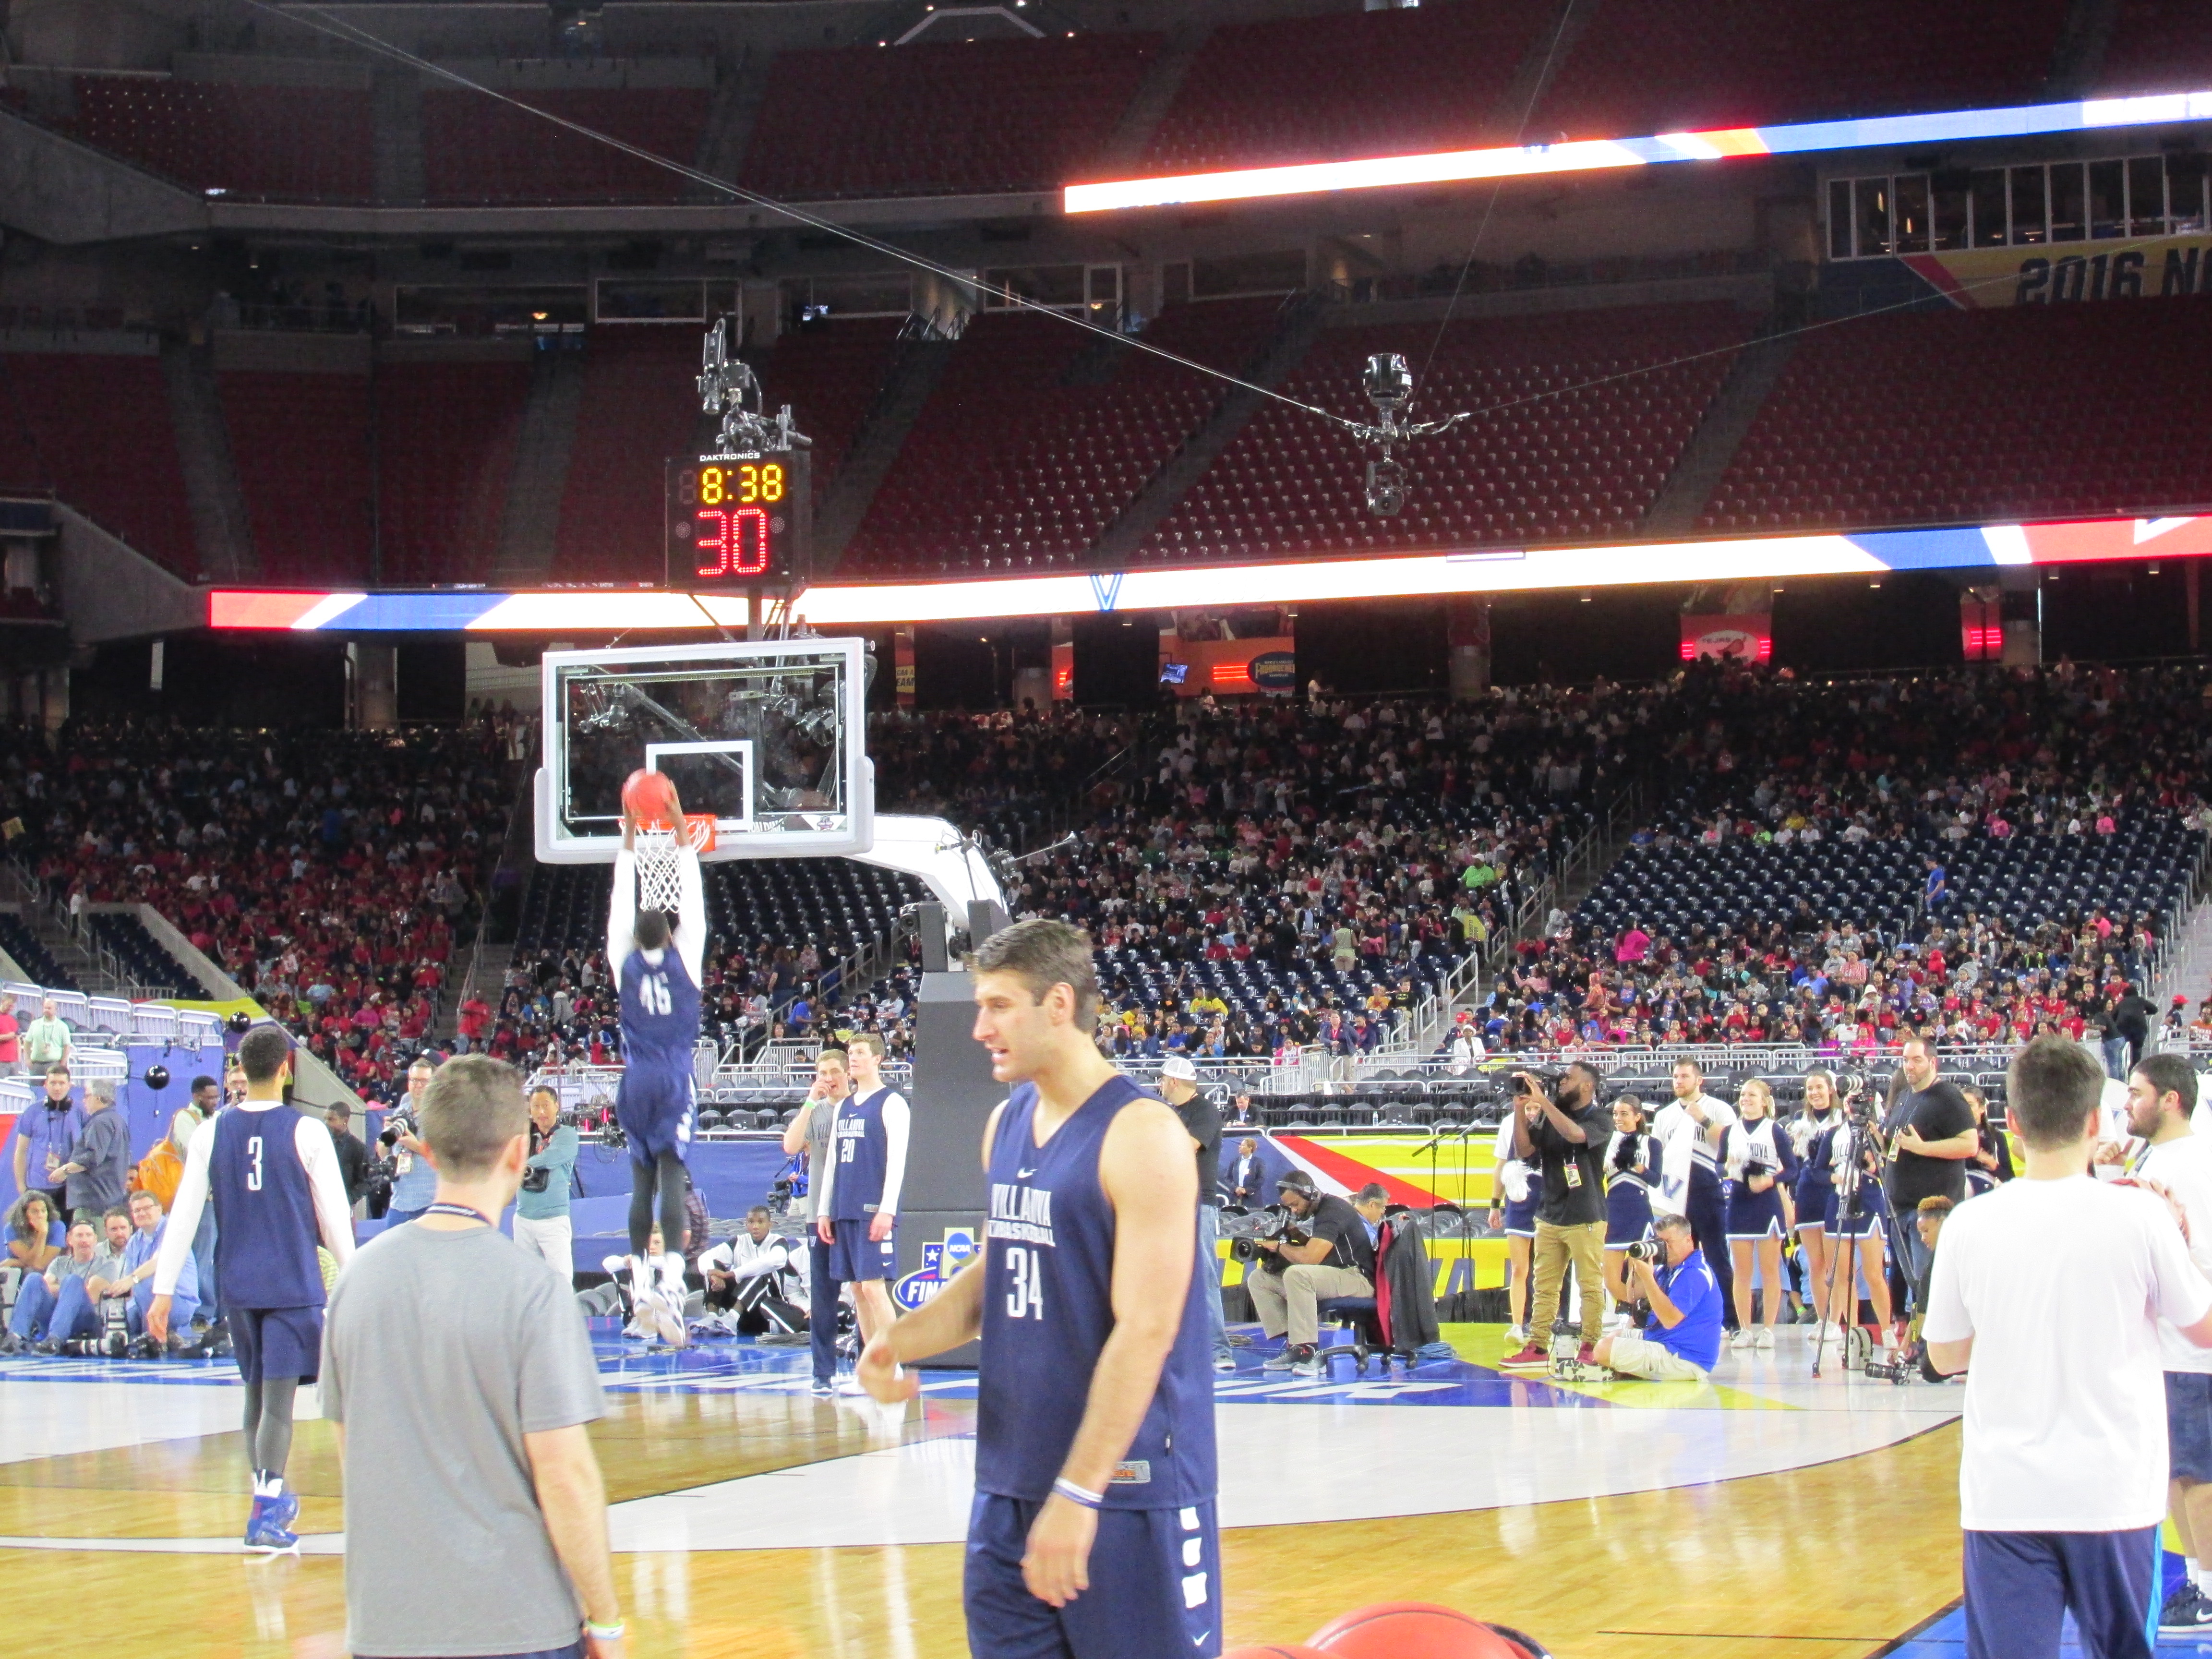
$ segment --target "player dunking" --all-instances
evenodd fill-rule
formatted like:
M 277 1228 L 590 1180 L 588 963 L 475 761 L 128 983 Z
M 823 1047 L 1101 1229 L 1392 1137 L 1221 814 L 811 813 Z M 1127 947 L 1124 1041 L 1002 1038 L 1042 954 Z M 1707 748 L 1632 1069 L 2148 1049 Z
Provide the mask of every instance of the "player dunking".
M 291 1075 L 291 1040 L 280 1027 L 264 1024 L 247 1031 L 238 1049 L 246 1095 L 192 1135 L 174 1206 L 157 1261 L 145 1324 L 156 1342 L 167 1340 L 172 1297 L 207 1203 L 216 1209 L 216 1274 L 245 1390 L 244 1431 L 255 1490 L 245 1541 L 249 1547 L 282 1552 L 298 1545 L 290 1528 L 300 1503 L 284 1486 L 296 1389 L 319 1375 L 325 1288 L 316 1249 L 319 1237 L 342 1272 L 353 1255 L 352 1223 L 336 1149 L 326 1125 L 292 1109 L 282 1093 Z
M 859 1364 L 860 1381 L 879 1401 L 913 1398 L 918 1383 L 900 1364 L 981 1338 L 975 1478 L 963 1587 L 969 1646 L 978 1659 L 1209 1659 L 1221 1652 L 1214 1428 L 1208 1319 L 1194 1285 L 1196 1174 L 1188 1133 L 1172 1110 L 1109 1065 L 1091 1037 L 1099 997 L 1087 935 L 1064 923 L 1033 919 L 990 938 L 975 955 L 975 1037 L 990 1051 L 995 1079 L 1016 1085 L 991 1116 L 983 1141 L 989 1206 L 984 1251 L 923 1308 L 874 1335 Z
M 636 906 L 635 817 L 624 811 L 623 848 L 616 859 L 606 948 L 610 971 L 618 988 L 624 1067 L 616 1098 L 617 1118 L 628 1139 L 634 1179 L 628 1222 L 633 1293 L 640 1317 L 678 1346 L 685 1340 L 684 1284 L 688 1155 L 695 1114 L 693 1059 L 700 1027 L 702 970 L 707 928 L 700 863 L 696 850 L 679 840 L 676 852 L 679 905 L 676 917 Z M 647 1249 L 657 1212 L 665 1251 L 655 1264 Z M 681 807 L 672 784 L 666 790 L 668 816 L 681 825 Z

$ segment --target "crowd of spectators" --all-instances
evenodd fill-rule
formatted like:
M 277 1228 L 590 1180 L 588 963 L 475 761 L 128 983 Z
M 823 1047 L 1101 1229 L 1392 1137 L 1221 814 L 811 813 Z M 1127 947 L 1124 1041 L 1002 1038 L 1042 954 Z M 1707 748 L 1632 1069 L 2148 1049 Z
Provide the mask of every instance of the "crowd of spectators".
M 2020 925 L 1969 908 L 1946 884 L 1945 866 L 1971 840 L 2039 836 L 2110 837 L 2149 816 L 2172 815 L 2194 831 L 2212 828 L 2200 783 L 2212 754 L 2212 687 L 2188 666 L 2083 667 L 2065 661 L 2046 670 L 1973 669 L 1822 684 L 1745 665 L 1716 665 L 1682 677 L 1664 750 L 1667 805 L 1634 833 L 1634 844 L 1656 848 L 1907 843 L 1925 876 L 1912 927 L 1877 932 L 1872 919 L 1798 900 L 1793 918 L 1692 925 L 1680 938 L 1562 915 L 1492 981 L 1476 1024 L 1487 1048 L 1555 1049 L 1623 1044 L 1736 1043 L 1800 1045 L 1834 1054 L 1889 1045 L 1916 1029 L 1956 1044 L 2011 1045 L 2047 1031 L 2140 1048 L 2138 1029 L 2161 1018 L 2142 1000 L 2167 918 L 2078 906 Z M 2166 1011 L 2167 1026 L 2212 1036 L 2212 1000 L 2196 1012 Z
M 433 1027 L 448 967 L 475 919 L 516 797 L 506 716 L 488 716 L 464 726 L 384 732 L 195 729 L 158 721 L 68 724 L 53 737 L 24 727 L 0 733 L 0 818 L 9 822 L 8 851 L 75 915 L 92 903 L 143 902 L 156 908 L 199 950 L 364 1095 L 387 1087 Z
M 1666 691 L 1599 684 L 1589 689 L 1513 688 L 1466 701 L 1337 697 L 1218 702 L 1209 696 L 1115 715 L 1060 707 L 971 714 L 899 712 L 871 720 L 879 810 L 941 816 L 1015 854 L 1072 825 L 1073 842 L 1014 873 L 1006 894 L 1012 915 L 1064 917 L 1093 933 L 1109 1001 L 1102 1037 L 1117 1058 L 1267 1056 L 1294 1044 L 1358 1052 L 1381 1045 L 1437 969 L 1499 933 L 1587 825 L 1590 805 L 1614 787 L 1664 712 Z M 910 959 L 865 987 L 825 991 L 820 970 L 842 941 L 808 957 L 766 941 L 727 951 L 709 948 L 705 1021 L 726 1038 L 817 1040 L 833 1031 L 876 1030 L 896 1058 L 909 1051 L 917 968 Z M 518 965 L 486 1025 L 496 1051 L 542 1065 L 612 1055 L 619 1036 L 602 961 L 574 951 Z M 1261 1008 L 1235 1008 L 1186 969 L 1209 960 L 1274 969 Z M 1358 1000 L 1291 976 L 1320 963 L 1369 969 L 1377 983 Z M 1177 988 L 1152 995 L 1127 963 L 1139 951 L 1157 960 Z

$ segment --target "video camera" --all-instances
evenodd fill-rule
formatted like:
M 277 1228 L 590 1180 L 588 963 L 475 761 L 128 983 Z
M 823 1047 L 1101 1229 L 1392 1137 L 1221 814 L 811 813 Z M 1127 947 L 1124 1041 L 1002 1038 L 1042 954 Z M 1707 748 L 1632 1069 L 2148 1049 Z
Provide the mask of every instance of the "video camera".
M 1512 1073 L 1510 1079 L 1510 1093 L 1516 1097 L 1526 1098 L 1530 1094 L 1527 1077 L 1533 1077 L 1548 1097 L 1556 1097 L 1565 1075 L 1564 1072 L 1535 1068 L 1519 1068 Z
M 1274 1204 L 1240 1214 L 1225 1215 L 1220 1222 L 1220 1232 L 1231 1240 L 1231 1255 L 1240 1261 L 1250 1261 L 1268 1255 L 1259 1249 L 1260 1242 L 1276 1242 L 1295 1245 L 1307 1243 L 1310 1237 L 1286 1205 Z

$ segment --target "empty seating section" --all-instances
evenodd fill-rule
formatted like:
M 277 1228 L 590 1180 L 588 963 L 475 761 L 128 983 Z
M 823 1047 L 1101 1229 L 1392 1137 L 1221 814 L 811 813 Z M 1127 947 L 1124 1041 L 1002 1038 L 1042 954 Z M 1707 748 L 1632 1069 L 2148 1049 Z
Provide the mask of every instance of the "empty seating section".
M 0 459 L 13 486 L 53 490 L 59 498 L 139 550 L 184 576 L 197 574 L 198 562 L 165 379 L 155 356 L 11 352 L 0 355 Z
M 2069 10 L 2068 0 L 1961 0 L 1934 7 L 1911 0 L 1869 0 L 1844 7 L 1817 0 L 1599 0 L 1528 123 L 1530 134 L 1601 138 L 1887 113 L 2011 106 L 2059 95 L 2046 84 Z
M 706 865 L 704 886 L 713 951 L 751 950 L 765 941 L 778 947 L 814 943 L 826 962 L 891 934 L 901 908 L 926 896 L 917 878 L 843 859 L 734 860 Z M 536 866 L 518 925 L 517 951 L 600 949 L 605 941 L 611 866 Z
M 2097 80 L 2100 92 L 2112 95 L 2199 89 L 2212 83 L 2212 10 L 2191 0 L 2118 0 Z
M 811 466 L 817 502 L 823 496 L 878 397 L 895 359 L 904 318 L 858 318 L 812 324 L 779 337 L 761 370 L 765 407 L 772 413 L 782 404 L 791 404 L 798 428 L 812 440 Z
M 702 415 L 693 381 L 701 349 L 697 331 L 685 326 L 595 327 L 587 337 L 581 415 L 576 425 L 556 533 L 554 573 L 562 578 L 658 580 L 663 573 L 664 464 L 693 443 Z
M 1091 380 L 1096 340 L 1051 317 L 989 313 L 971 323 L 852 545 L 846 568 L 887 572 L 1000 571 L 1073 563 L 1221 401 L 1222 382 L 1131 349 L 1104 346 L 1115 361 L 1095 365 L 1105 380 Z M 1171 352 L 1235 372 L 1246 368 L 1274 334 L 1281 301 L 1273 298 L 1188 304 L 1164 312 L 1144 337 Z
M 16 910 L 0 910 L 0 949 L 31 983 L 75 992 L 80 988 L 76 979 L 63 969 Z
M 2212 362 L 2212 307 L 2190 299 L 1887 315 L 1858 319 L 1806 335 L 1766 401 L 1699 522 L 1718 532 L 1968 522 L 2159 511 L 2212 502 L 2194 415 Z M 2125 386 L 2126 396 L 2100 400 L 2096 419 L 2082 418 L 2082 386 Z
M 689 187 L 687 179 L 673 172 L 474 92 L 431 89 L 422 94 L 422 134 L 426 197 L 433 204 L 506 201 L 580 202 L 678 199 Z M 529 90 L 512 94 L 522 101 L 689 167 L 696 161 L 713 99 L 712 91 L 700 87 Z
M 743 184 L 769 195 L 798 199 L 1048 190 L 1081 174 L 1132 98 L 1160 40 L 1151 34 L 1101 33 L 1041 40 L 868 47 L 785 53 L 776 58 L 739 175 Z
M 1896 938 L 1908 924 L 1922 888 L 1923 848 L 1903 840 L 1852 848 L 1840 845 L 1806 848 L 1745 845 L 1717 848 L 1687 843 L 1669 848 L 1631 847 L 1577 909 L 1576 921 L 1595 933 L 1617 936 L 1634 923 L 1657 938 L 1683 939 L 1698 925 L 1707 936 L 1797 920 L 1800 900 L 1810 904 L 1814 916 L 1869 927 L 1886 938 Z
M 246 507 L 255 550 L 264 578 L 277 582 L 366 581 L 370 571 L 373 502 L 369 465 L 370 379 L 363 374 L 224 370 L 216 379 L 234 470 Z
M 377 455 L 380 540 L 386 581 L 395 584 L 458 581 L 480 577 L 489 567 L 503 520 L 517 441 L 531 380 L 526 362 L 495 361 L 470 362 L 399 362 L 380 367 L 376 386 Z
M 1553 18 L 1553 0 L 1462 3 L 1224 26 L 1211 33 L 1145 151 L 1143 172 L 1162 173 L 1462 148 L 1510 140 L 1518 109 L 1503 118 L 1496 106 L 1524 57 Z
M 88 929 L 94 945 L 117 961 L 128 980 L 155 995 L 197 1000 L 210 995 L 214 988 L 207 987 L 156 939 L 135 915 L 117 912 L 94 912 L 88 915 Z
M 1455 544 L 1568 541 L 1633 533 L 1729 369 L 1729 346 L 1747 337 L 1748 320 L 1725 302 L 1451 324 L 1420 385 L 1419 419 L 1462 410 L 1490 410 L 1411 449 L 1412 501 L 1404 515 L 1384 520 L 1366 513 L 1358 485 L 1359 452 L 1337 430 L 1279 403 L 1263 407 L 1139 553 L 1146 560 L 1415 550 Z M 1435 324 L 1330 328 L 1281 387 L 1287 394 L 1362 420 L 1372 417 L 1360 390 L 1360 369 L 1370 352 L 1401 351 L 1419 375 Z
M 374 140 L 371 93 L 362 88 L 252 85 L 84 74 L 75 80 L 76 117 L 62 125 L 85 141 L 198 190 L 289 199 L 365 200 L 373 196 Z

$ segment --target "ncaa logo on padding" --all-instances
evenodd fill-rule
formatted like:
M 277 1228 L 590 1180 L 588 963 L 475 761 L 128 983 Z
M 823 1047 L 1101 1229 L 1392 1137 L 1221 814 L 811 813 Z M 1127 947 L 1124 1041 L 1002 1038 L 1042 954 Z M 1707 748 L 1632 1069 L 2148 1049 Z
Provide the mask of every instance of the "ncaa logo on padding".
M 922 1245 L 921 1267 L 897 1279 L 892 1290 L 893 1298 L 902 1310 L 911 1311 L 920 1309 L 957 1274 L 979 1250 L 975 1232 L 969 1228 L 949 1228 L 940 1240 Z

